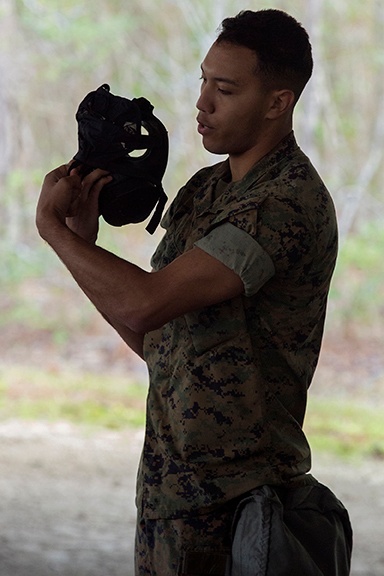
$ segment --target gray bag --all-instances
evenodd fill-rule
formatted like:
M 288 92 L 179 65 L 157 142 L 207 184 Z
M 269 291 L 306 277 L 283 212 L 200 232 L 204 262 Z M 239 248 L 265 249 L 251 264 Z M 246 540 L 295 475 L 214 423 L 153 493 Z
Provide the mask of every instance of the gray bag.
M 281 487 L 263 486 L 252 491 L 250 495 L 239 503 L 235 516 L 231 566 L 227 568 L 227 575 L 234 576 L 348 576 L 350 572 L 352 545 L 352 530 L 347 510 L 331 491 L 308 474 L 309 485 L 290 487 Z

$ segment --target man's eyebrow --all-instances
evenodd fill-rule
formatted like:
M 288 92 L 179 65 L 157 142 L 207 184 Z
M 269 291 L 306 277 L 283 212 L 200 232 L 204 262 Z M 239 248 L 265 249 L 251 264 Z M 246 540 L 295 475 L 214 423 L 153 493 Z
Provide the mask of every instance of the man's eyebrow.
M 225 77 L 218 76 L 213 78 L 216 82 L 221 82 L 229 84 L 235 86 L 239 86 L 240 84 L 235 80 L 234 79 Z M 201 71 L 204 75 L 204 69 L 202 65 L 201 66 Z

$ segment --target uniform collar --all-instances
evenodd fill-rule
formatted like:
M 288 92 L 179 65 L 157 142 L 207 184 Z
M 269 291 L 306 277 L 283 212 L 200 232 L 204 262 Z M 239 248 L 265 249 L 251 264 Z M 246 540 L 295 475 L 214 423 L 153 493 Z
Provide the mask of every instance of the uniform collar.
M 215 196 L 214 191 L 218 181 L 224 179 L 230 180 L 230 167 L 228 159 L 218 164 L 211 174 L 207 181 L 196 193 L 194 197 L 194 206 L 199 214 L 208 210 L 212 210 L 214 204 L 224 201 L 228 194 L 235 195 L 238 193 L 244 194 L 251 186 L 254 187 L 255 183 L 262 181 L 267 175 L 270 180 L 274 173 L 278 174 L 281 170 L 281 164 L 289 161 L 299 148 L 292 130 L 288 135 L 281 140 L 277 146 L 268 153 L 253 166 L 241 180 L 234 182 L 228 184 L 228 187 L 224 194 L 215 200 Z
M 253 166 L 242 179 L 232 184 L 234 188 L 238 186 L 243 190 L 247 189 L 249 184 L 253 184 L 263 178 L 267 174 L 269 179 L 274 172 L 280 172 L 282 163 L 289 162 L 293 154 L 299 149 L 293 132 L 292 130 L 288 135 L 283 138 L 273 149 L 257 162 Z

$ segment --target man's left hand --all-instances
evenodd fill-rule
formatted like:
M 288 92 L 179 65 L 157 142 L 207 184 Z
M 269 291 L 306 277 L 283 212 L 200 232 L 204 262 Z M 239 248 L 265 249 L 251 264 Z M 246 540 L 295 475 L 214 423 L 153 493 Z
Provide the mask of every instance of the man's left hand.
M 72 169 L 68 175 L 71 165 L 63 165 L 52 171 L 45 177 L 37 207 L 36 218 L 36 224 L 41 236 L 48 241 L 50 234 L 55 232 L 59 228 L 65 226 L 89 242 L 96 242 L 98 229 L 98 197 L 103 186 L 112 179 L 105 170 L 96 169 L 82 179 L 78 169 Z

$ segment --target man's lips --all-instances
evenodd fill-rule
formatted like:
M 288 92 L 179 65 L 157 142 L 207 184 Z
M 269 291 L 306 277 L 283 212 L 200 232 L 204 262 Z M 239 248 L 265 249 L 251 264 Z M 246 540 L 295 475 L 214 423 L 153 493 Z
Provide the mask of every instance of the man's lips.
M 197 129 L 198 133 L 202 135 L 206 135 L 208 133 L 213 130 L 213 127 L 206 124 L 202 121 L 202 119 L 197 118 L 198 125 Z

